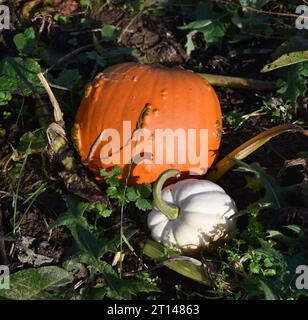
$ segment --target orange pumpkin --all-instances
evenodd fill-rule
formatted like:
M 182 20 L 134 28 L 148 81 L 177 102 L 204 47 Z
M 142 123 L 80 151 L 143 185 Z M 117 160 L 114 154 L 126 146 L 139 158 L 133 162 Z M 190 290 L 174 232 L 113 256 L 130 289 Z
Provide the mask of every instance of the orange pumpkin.
M 162 172 L 169 168 L 176 168 L 182 172 L 182 177 L 192 176 L 192 167 L 188 154 L 201 155 L 201 148 L 207 146 L 206 153 L 207 166 L 200 166 L 198 174 L 204 174 L 214 161 L 219 148 L 222 128 L 222 118 L 220 105 L 214 90 L 208 82 L 193 72 L 177 68 L 169 68 L 159 65 L 146 65 L 134 63 L 123 63 L 108 68 L 102 73 L 98 74 L 93 83 L 86 88 L 84 97 L 77 113 L 76 120 L 73 130 L 73 140 L 84 164 L 96 173 L 99 179 L 99 168 L 110 169 L 116 165 L 124 168 L 122 178 L 126 177 L 129 167 L 127 157 L 132 158 L 133 152 L 138 153 L 143 161 L 132 163 L 129 184 L 140 184 L 155 181 Z M 174 139 L 173 147 L 166 137 L 176 133 L 179 128 L 188 135 L 188 131 L 196 131 L 194 143 L 180 135 Z M 146 105 L 147 112 L 142 121 L 142 127 L 148 135 L 133 135 L 140 116 Z M 105 134 L 111 128 L 120 134 L 120 146 L 112 145 L 109 134 Z M 131 124 L 131 135 L 127 135 L 123 126 L 123 122 Z M 200 129 L 207 129 L 208 137 L 207 141 L 203 142 Z M 159 133 L 166 133 L 165 140 L 155 140 Z M 166 153 L 158 158 L 163 161 L 153 161 L 160 152 Z M 181 151 L 185 153 L 185 159 L 179 155 Z M 133 136 L 137 142 L 132 141 Z

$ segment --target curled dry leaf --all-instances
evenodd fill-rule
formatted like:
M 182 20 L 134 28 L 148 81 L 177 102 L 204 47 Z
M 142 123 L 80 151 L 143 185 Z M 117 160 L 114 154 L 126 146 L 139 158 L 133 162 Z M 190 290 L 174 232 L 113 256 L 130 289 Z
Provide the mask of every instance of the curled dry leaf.
M 267 142 L 273 138 L 283 133 L 290 132 L 294 133 L 298 132 L 308 136 L 308 131 L 297 125 L 291 124 L 283 124 L 285 125 L 280 125 L 267 130 L 259 134 L 238 147 L 213 166 L 211 170 L 206 175 L 206 179 L 213 181 L 217 181 L 226 173 L 234 167 L 236 163 L 233 159 L 242 160 L 264 145 Z

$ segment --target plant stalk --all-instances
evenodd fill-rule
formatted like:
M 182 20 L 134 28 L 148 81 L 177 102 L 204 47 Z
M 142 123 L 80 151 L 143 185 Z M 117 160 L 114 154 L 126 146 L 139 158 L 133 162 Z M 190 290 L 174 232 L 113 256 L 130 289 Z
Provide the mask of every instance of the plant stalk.
M 271 81 L 267 81 L 251 79 L 247 78 L 236 77 L 217 75 L 202 73 L 198 73 L 198 74 L 209 82 L 212 86 L 226 87 L 242 89 L 258 90 L 263 91 L 272 91 L 277 89 L 276 83 Z
M 169 220 L 173 220 L 177 219 L 179 212 L 179 208 L 168 204 L 162 199 L 162 190 L 163 186 L 168 179 L 174 177 L 180 178 L 180 171 L 179 171 L 175 169 L 168 169 L 159 176 L 153 187 L 153 191 L 154 205 L 158 207 L 161 212 L 166 215 Z

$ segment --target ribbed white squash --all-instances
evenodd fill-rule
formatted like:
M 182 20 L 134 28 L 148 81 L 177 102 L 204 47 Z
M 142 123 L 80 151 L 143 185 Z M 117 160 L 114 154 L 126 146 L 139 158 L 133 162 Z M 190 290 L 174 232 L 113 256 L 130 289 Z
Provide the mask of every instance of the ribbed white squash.
M 235 225 L 235 219 L 229 219 L 237 210 L 235 203 L 225 192 L 221 187 L 211 181 L 192 179 L 187 179 L 178 182 L 167 187 L 162 192 L 162 198 L 168 205 L 179 207 L 179 215 L 175 220 L 171 220 L 154 205 L 153 209 L 148 216 L 148 226 L 151 231 L 153 239 L 168 246 L 174 246 L 183 248 L 194 249 L 201 246 L 207 247 L 213 241 L 220 239 L 228 234 Z

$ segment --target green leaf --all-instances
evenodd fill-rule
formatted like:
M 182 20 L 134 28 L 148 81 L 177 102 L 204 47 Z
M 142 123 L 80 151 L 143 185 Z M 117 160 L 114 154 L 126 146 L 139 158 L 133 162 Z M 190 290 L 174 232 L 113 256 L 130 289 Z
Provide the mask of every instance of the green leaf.
M 308 91 L 307 81 L 306 81 L 308 70 L 307 72 L 308 62 L 302 63 L 290 66 L 286 69 L 284 73 L 283 79 L 279 79 L 277 83 L 279 90 L 277 90 L 286 100 L 291 102 L 295 107 L 295 112 L 298 105 L 298 101 L 299 97 L 305 97 Z
M 110 287 L 114 292 L 114 298 L 119 299 L 131 300 L 133 296 L 137 295 L 138 293 L 147 292 L 145 293 L 154 292 L 158 292 L 160 291 L 157 287 L 152 284 L 145 282 L 129 280 L 125 280 L 121 279 L 114 273 L 107 273 L 107 271 L 104 275 L 108 284 Z
M 72 274 L 61 268 L 56 266 L 49 266 L 45 267 L 26 269 L 15 273 L 10 276 L 10 290 L 0 290 L 0 297 L 5 299 L 18 300 L 36 300 L 57 299 L 60 297 L 56 295 L 57 290 L 58 290 L 73 282 L 73 278 Z
M 68 24 L 70 20 L 69 16 L 64 15 L 56 13 L 57 14 L 53 15 L 53 17 L 54 21 L 58 23 L 59 24 Z
M 225 35 L 227 23 L 223 22 L 222 19 L 229 13 L 227 12 L 222 14 L 218 14 L 214 11 L 212 3 L 206 3 L 200 2 L 196 9 L 196 13 L 197 20 L 194 21 L 186 25 L 178 27 L 179 29 L 184 30 L 191 30 L 196 31 L 202 33 L 206 42 L 207 46 L 212 44 L 219 45 L 222 38 Z M 194 33 L 190 33 L 187 37 L 186 48 L 189 54 L 193 47 L 192 37 Z
M 281 232 L 276 230 L 268 230 L 267 234 L 268 233 L 267 237 L 276 239 L 287 245 L 288 249 L 292 249 L 300 247 L 305 240 L 305 234 L 304 232 L 299 226 L 295 225 L 289 225 L 284 227 L 292 231 L 298 235 L 296 238 L 287 236 Z
M 123 238 L 121 241 L 121 236 L 120 234 L 116 236 L 115 237 L 115 238 L 110 241 L 106 241 L 104 246 L 101 252 L 101 256 L 102 255 L 108 252 L 114 252 L 114 253 L 118 252 L 122 242 L 123 242 Z M 133 230 L 128 230 L 124 232 L 124 237 L 123 237 L 128 243 L 128 240 L 132 238 L 138 231 L 137 229 L 131 229 Z
M 22 152 L 34 152 L 40 150 L 42 150 L 47 144 L 47 137 L 45 131 L 41 130 L 37 130 L 39 131 L 31 132 L 27 132 L 22 135 L 19 141 L 19 146 L 18 150 Z M 31 142 L 31 150 L 29 150 L 29 146 Z
M 34 29 L 31 27 L 26 29 L 23 33 L 18 34 L 14 36 L 13 40 L 17 49 L 21 54 L 25 55 L 29 55 L 33 53 L 36 48 L 35 39 L 35 34 Z
M 109 217 L 112 213 L 112 210 L 108 209 L 106 204 L 102 203 L 93 203 L 88 209 L 94 210 L 97 215 L 97 216 L 105 218 Z
M 140 196 L 138 193 L 136 188 L 134 187 L 128 187 L 126 191 L 126 195 L 127 199 L 131 202 L 135 202 Z
M 80 4 L 83 6 L 90 6 L 91 4 L 91 0 L 79 0 Z
M 7 105 L 7 104 L 12 98 L 12 96 L 10 92 L 0 92 L 0 105 Z M 1 82 L 1 77 L 0 80 Z
M 151 201 L 147 199 L 139 198 L 138 200 L 137 198 L 136 204 L 135 202 L 137 208 L 143 211 L 147 211 L 152 209 L 152 201 Z
M 295 233 L 299 235 L 304 233 L 303 229 L 299 226 L 297 225 L 287 225 L 286 228 L 287 228 Z
M 258 284 L 259 290 L 263 292 L 266 300 L 277 300 L 276 296 L 275 295 L 272 291 L 271 289 L 264 281 L 260 280 L 259 281 L 259 286 Z
M 308 51 L 296 51 L 298 52 L 293 52 L 285 54 L 280 57 L 271 63 L 266 65 L 262 68 L 261 72 L 268 72 L 276 69 L 306 61 L 308 61 Z
M 17 94 L 23 96 L 28 96 L 32 94 L 33 87 L 39 93 L 43 92 L 43 89 L 37 76 L 37 73 L 41 72 L 42 70 L 39 64 L 35 60 L 31 59 L 26 59 L 18 58 L 8 57 L 1 60 L 0 65 L 0 105 L 4 105 L 8 103 L 12 98 L 12 94 Z
M 151 258 L 162 262 L 162 264 L 166 266 L 172 270 L 184 276 L 206 285 L 211 285 L 212 281 L 206 276 L 202 263 L 198 260 L 191 257 L 181 256 L 173 250 L 169 249 L 158 243 L 151 240 L 148 240 L 143 247 L 143 253 Z
M 299 72 L 301 77 L 304 78 L 308 78 L 308 63 L 306 62 L 304 63 L 302 63 L 298 65 L 298 72 Z
M 89 51 L 91 52 L 86 52 L 86 54 L 87 58 L 95 61 L 99 66 L 106 67 L 107 63 L 105 59 L 95 51 Z
M 152 201 L 149 199 L 152 195 L 152 189 L 150 184 L 147 184 L 136 187 L 127 187 L 125 196 L 128 202 L 134 202 L 137 208 L 143 211 L 151 210 L 152 208 Z
M 107 41 L 111 41 L 114 40 L 116 34 L 117 28 L 117 27 L 113 25 L 106 24 L 102 27 L 101 31 L 101 35 L 103 40 Z
M 67 88 L 71 89 L 80 81 L 81 77 L 80 73 L 78 69 L 63 69 L 56 80 L 55 81 L 56 84 Z
M 209 20 L 203 20 L 199 21 L 195 21 L 187 25 L 180 27 L 179 28 L 183 30 L 187 30 L 185 29 L 192 30 L 193 28 L 193 32 L 190 32 L 187 37 L 187 41 L 186 46 L 187 50 L 190 54 L 194 46 L 192 41 L 192 37 L 195 33 L 196 32 L 202 32 L 203 35 L 205 40 L 208 45 L 218 43 L 225 34 L 225 30 L 224 26 L 220 22 Z
M 155 260 L 162 261 L 170 257 L 174 257 L 178 255 L 179 254 L 175 251 L 165 247 L 161 244 L 151 240 L 147 240 L 143 246 L 143 253 L 148 256 Z
M 243 18 L 237 13 L 239 12 L 235 12 L 234 11 L 233 16 L 231 20 L 234 25 L 235 25 L 240 29 L 244 28 L 243 27 Z
M 307 83 L 308 71 L 308 63 L 307 61 L 283 67 L 283 69 L 277 69 L 276 74 L 279 79 L 277 83 L 279 88 L 278 92 L 282 94 L 283 98 L 287 101 L 290 101 L 294 106 L 294 111 L 295 113 L 298 106 L 298 98 L 307 96 L 308 89 Z M 308 41 L 303 35 L 297 34 L 287 39 L 288 40 L 281 44 L 275 52 L 275 57 L 280 57 L 287 54 L 291 52 L 299 52 L 297 51 L 307 52 L 308 48 Z
M 198 30 L 198 31 L 203 28 L 208 26 L 213 23 L 213 21 L 208 19 L 204 20 L 197 20 L 183 26 L 178 27 L 178 29 L 183 30 Z
M 85 211 L 87 210 L 90 204 L 86 203 L 80 202 L 78 198 L 70 195 L 66 199 L 68 210 L 65 214 L 59 217 L 50 227 L 50 229 L 60 226 L 64 225 L 71 231 L 72 235 L 78 246 L 81 251 L 86 252 L 92 255 L 93 257 L 98 258 L 101 251 L 105 242 L 94 237 L 90 231 L 90 228 L 86 219 L 84 216 Z
M 89 254 L 95 258 L 99 258 L 104 245 L 104 241 L 96 238 L 90 231 L 78 225 L 76 227 L 76 232 L 72 233 L 77 244 L 80 250 L 88 254 Z
M 89 226 L 86 219 L 83 215 L 84 213 L 87 209 L 87 204 L 80 202 L 78 198 L 74 196 L 70 195 L 65 198 L 68 210 L 67 212 L 59 217 L 56 222 L 55 222 L 49 227 L 52 229 L 59 226 L 63 225 L 70 229 L 70 230 L 74 230 L 78 224 L 79 225 L 85 229 L 89 229 Z
M 150 183 L 146 183 L 146 184 L 139 185 L 137 188 L 139 193 L 141 197 L 142 198 L 151 198 L 152 196 L 152 187 Z
M 100 169 L 100 174 L 104 179 L 104 181 L 109 185 L 107 186 L 117 187 L 121 186 L 124 187 L 122 183 L 119 179 L 119 178 L 121 175 L 123 170 L 121 167 L 117 166 L 114 166 L 111 171 L 107 171 L 104 169 Z
M 205 40 L 208 45 L 212 44 L 216 44 L 224 37 L 225 33 L 225 29 L 223 25 L 219 23 L 214 23 L 216 24 L 211 24 L 206 27 L 205 27 L 200 30 L 203 34 Z
M 203 265 L 202 265 L 201 261 L 191 257 L 182 256 L 178 256 L 164 261 L 163 264 L 172 270 L 175 271 L 180 274 L 193 280 L 205 285 L 210 286 L 212 285 L 212 280 L 207 277 L 204 271 Z
M 115 166 L 114 168 L 113 166 L 111 173 L 112 173 L 112 177 L 117 178 L 121 176 L 123 171 L 123 168 L 119 166 Z
M 233 159 L 238 164 L 238 168 L 234 170 L 236 171 L 253 173 L 259 179 L 265 190 L 265 194 L 264 201 L 270 205 L 275 208 L 280 208 L 286 205 L 284 197 L 285 188 L 279 186 L 274 177 L 266 173 L 265 169 L 261 167 L 258 163 L 254 163 L 249 165 L 242 161 Z
M 281 272 L 282 275 L 287 268 L 287 264 L 285 259 L 282 253 L 281 253 L 270 245 L 268 242 L 262 239 L 259 239 L 260 245 L 261 243 L 261 248 L 254 250 L 255 253 L 261 253 L 272 261 L 276 266 L 276 267 L 280 268 Z

